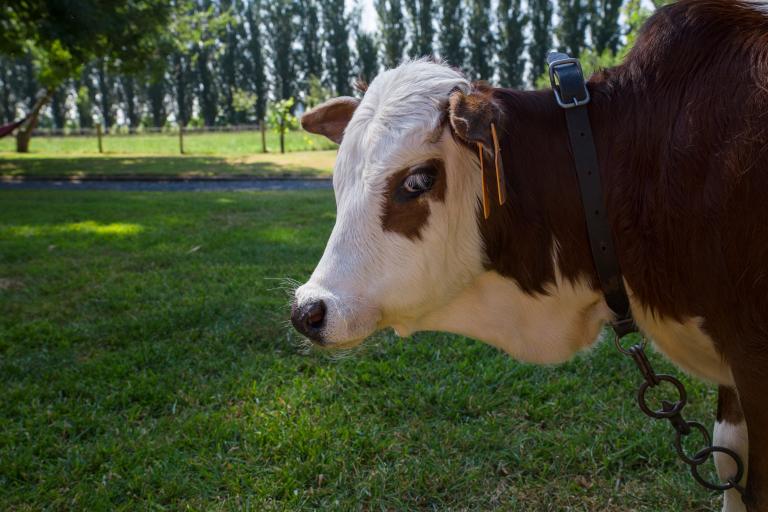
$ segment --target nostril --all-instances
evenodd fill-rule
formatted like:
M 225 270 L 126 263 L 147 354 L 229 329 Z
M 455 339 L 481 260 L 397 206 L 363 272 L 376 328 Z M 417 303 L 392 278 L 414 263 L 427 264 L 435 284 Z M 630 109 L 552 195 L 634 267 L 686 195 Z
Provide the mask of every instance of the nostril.
M 299 307 L 293 306 L 291 314 L 291 320 L 295 328 L 301 333 L 315 342 L 322 343 L 322 330 L 325 325 L 326 317 L 326 306 L 323 300 L 317 300 Z
M 308 328 L 314 330 L 322 328 L 325 320 L 326 312 L 326 307 L 324 302 L 320 300 L 309 305 L 305 314 L 305 321 Z

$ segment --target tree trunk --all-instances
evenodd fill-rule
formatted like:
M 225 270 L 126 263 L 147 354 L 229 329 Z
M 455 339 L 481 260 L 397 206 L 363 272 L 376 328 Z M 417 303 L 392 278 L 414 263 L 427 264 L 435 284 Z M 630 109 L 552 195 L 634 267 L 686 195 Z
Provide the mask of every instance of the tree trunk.
M 37 125 L 39 114 L 42 108 L 50 99 L 52 95 L 52 89 L 47 89 L 44 94 L 37 101 L 29 115 L 28 119 L 19 129 L 16 136 L 16 147 L 18 153 L 29 153 L 29 145 L 32 133 Z
M 267 153 L 266 136 L 266 130 L 265 121 L 261 119 L 260 124 L 261 137 L 262 147 L 262 153 Z
M 111 78 L 108 74 L 106 62 L 103 58 L 98 65 L 97 71 L 98 85 L 99 91 L 101 96 L 100 101 L 100 107 L 105 133 L 109 133 L 110 130 L 113 124 L 113 118 L 111 108 L 112 83 Z
M 136 103 L 137 103 L 134 78 L 130 76 L 124 76 L 122 79 L 122 83 L 123 97 L 125 101 L 125 112 L 129 122 L 129 133 L 134 134 L 139 124 L 140 120 L 139 114 Z

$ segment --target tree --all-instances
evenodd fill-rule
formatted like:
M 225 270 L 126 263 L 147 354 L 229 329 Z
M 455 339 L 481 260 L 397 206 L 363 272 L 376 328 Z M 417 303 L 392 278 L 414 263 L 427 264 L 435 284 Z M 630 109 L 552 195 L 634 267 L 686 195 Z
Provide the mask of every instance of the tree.
M 500 41 L 499 68 L 501 85 L 509 87 L 521 87 L 523 83 L 523 75 L 525 67 L 525 61 L 522 57 L 525 45 L 525 41 L 523 32 L 528 20 L 522 11 L 521 0 L 499 0 L 498 25 L 498 30 Z
M 280 141 L 280 152 L 285 154 L 285 146 L 284 142 L 285 134 L 289 129 L 294 129 L 298 127 L 298 123 L 296 118 L 291 112 L 294 105 L 294 97 L 282 100 L 276 101 L 269 110 L 269 117 L 270 125 L 278 132 Z
M 326 38 L 326 59 L 330 76 L 330 80 L 335 90 L 338 95 L 351 95 L 350 74 L 350 53 L 348 44 L 350 24 L 350 18 L 345 12 L 345 0 L 325 0 L 323 14 L 324 30 Z
M 78 118 L 78 122 L 81 132 L 85 129 L 89 129 L 93 127 L 93 108 L 96 96 L 96 92 L 93 86 L 92 66 L 85 66 L 79 78 L 74 81 L 74 85 L 76 94 L 76 106 Z
M 356 35 L 356 48 L 358 57 L 357 76 L 367 83 L 370 83 L 377 74 L 379 70 L 378 57 L 378 46 L 377 41 L 374 35 L 359 30 Z
M 152 126 L 156 128 L 162 128 L 166 122 L 167 116 L 167 112 L 165 102 L 166 85 L 164 76 L 150 77 L 147 87 L 147 97 Z
M 587 4 L 587 0 L 558 0 L 559 8 L 560 22 L 556 30 L 560 51 L 571 54 L 571 56 L 578 57 L 581 53 L 585 46 L 586 34 L 586 30 L 590 20 L 589 6 Z
M 108 70 L 108 65 L 104 56 L 98 63 L 97 68 L 97 77 L 99 96 L 99 106 L 102 118 L 102 122 L 105 130 L 108 134 L 112 126 L 114 117 L 112 100 L 114 91 L 113 90 L 114 86 L 113 79 Z
M 248 46 L 249 60 L 246 67 L 250 69 L 248 87 L 256 96 L 256 101 L 254 106 L 256 118 L 260 125 L 262 137 L 262 152 L 267 153 L 265 129 L 265 122 L 268 89 L 266 76 L 262 37 L 261 0 L 255 0 L 246 6 L 245 15 L 249 31 Z
M 470 0 L 470 15 L 468 25 L 468 33 L 469 65 L 473 79 L 478 80 L 491 80 L 493 75 L 493 67 L 492 60 L 494 53 L 494 39 L 490 27 L 491 9 L 490 0 Z
M 197 89 L 197 94 L 204 123 L 207 127 L 215 125 L 218 116 L 219 104 L 219 91 L 215 80 L 214 67 L 216 63 L 216 51 L 219 39 L 226 32 L 226 27 L 230 20 L 227 13 L 216 13 L 216 6 L 209 0 L 202 0 L 198 29 L 200 36 L 195 45 L 196 75 L 199 85 Z
M 393 68 L 399 65 L 402 59 L 405 46 L 406 31 L 403 18 L 402 5 L 400 0 L 376 0 L 375 5 L 379 20 L 380 34 L 383 45 L 383 61 L 386 68 Z
M 126 66 L 136 62 L 145 62 L 155 53 L 156 44 L 169 16 L 170 6 L 165 0 L 112 0 L 108 2 L 97 0 L 78 0 L 64 3 L 41 0 L 27 0 L 23 2 L 4 3 L 0 9 L 0 53 L 17 56 L 30 55 L 34 57 L 36 76 L 43 88 L 42 92 L 30 112 L 30 118 L 17 132 L 17 152 L 28 152 L 31 134 L 37 124 L 41 108 L 50 100 L 54 90 L 68 79 L 77 77 L 85 64 L 95 58 L 110 57 Z
M 531 83 L 535 84 L 536 79 L 546 71 L 546 58 L 552 46 L 551 27 L 553 10 L 550 0 L 530 0 L 530 10 L 532 39 L 529 48 L 529 55 L 531 62 Z
M 412 57 L 418 57 L 429 56 L 433 54 L 433 48 L 434 30 L 433 21 L 435 10 L 432 0 L 405 0 L 405 6 L 410 16 L 411 26 L 411 46 L 409 52 Z
M 465 59 L 464 47 L 462 43 L 464 35 L 464 16 L 461 0 L 442 0 L 441 7 L 440 38 L 440 45 L 441 57 L 449 64 L 460 68 L 464 65 Z
M 590 22 L 590 27 L 592 35 L 592 44 L 593 48 L 598 54 L 602 54 L 605 50 L 609 50 L 612 54 L 616 53 L 620 40 L 620 34 L 619 17 L 623 0 L 589 0 Z
M 0 113 L 1 111 L 0 121 L 4 123 L 9 123 L 15 120 L 15 95 L 14 91 L 16 87 L 16 66 L 15 59 L 7 58 L 0 56 L 0 80 L 2 83 L 2 89 L 0 89 Z
M 66 120 L 66 101 L 68 93 L 68 88 L 66 84 L 60 86 L 55 89 L 52 95 L 51 106 L 51 113 L 53 121 L 53 125 L 57 130 L 61 130 L 65 128 Z
M 220 43 L 223 48 L 220 66 L 219 75 L 224 102 L 224 109 L 227 122 L 232 125 L 237 124 L 237 115 L 238 113 L 234 107 L 234 92 L 238 88 L 236 64 L 237 56 L 239 51 L 237 37 L 237 21 L 233 13 L 234 9 L 232 4 L 232 0 L 221 0 L 221 10 L 228 15 L 229 20 L 223 28 L 220 39 Z
M 317 0 L 299 0 L 298 5 L 302 21 L 300 39 L 301 37 L 301 63 L 304 73 L 304 85 L 307 84 L 311 77 L 322 78 L 323 70 L 322 41 L 319 35 L 321 33 L 320 24 L 320 17 Z
M 293 45 L 295 31 L 294 6 L 290 0 L 270 0 L 266 6 L 266 20 L 270 42 L 270 55 L 272 67 L 272 73 L 275 84 L 275 97 L 282 99 L 287 99 L 294 96 L 295 82 L 295 59 Z
M 120 76 L 120 88 L 123 101 L 124 111 L 128 121 L 130 133 L 135 133 L 136 129 L 139 125 L 140 121 L 139 98 L 138 100 L 136 84 L 134 77 L 128 74 Z

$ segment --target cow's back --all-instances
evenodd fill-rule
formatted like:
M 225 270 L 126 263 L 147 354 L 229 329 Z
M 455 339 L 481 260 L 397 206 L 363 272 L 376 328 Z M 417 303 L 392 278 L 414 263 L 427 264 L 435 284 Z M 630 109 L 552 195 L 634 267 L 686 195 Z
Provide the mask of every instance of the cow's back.
M 598 145 L 608 176 L 609 200 L 614 217 L 620 254 L 628 282 L 644 303 L 659 312 L 677 317 L 704 316 L 712 323 L 757 324 L 768 321 L 768 15 L 754 6 L 730 1 L 685 0 L 659 10 L 646 25 L 624 64 L 592 79 L 596 98 L 593 117 L 601 127 Z

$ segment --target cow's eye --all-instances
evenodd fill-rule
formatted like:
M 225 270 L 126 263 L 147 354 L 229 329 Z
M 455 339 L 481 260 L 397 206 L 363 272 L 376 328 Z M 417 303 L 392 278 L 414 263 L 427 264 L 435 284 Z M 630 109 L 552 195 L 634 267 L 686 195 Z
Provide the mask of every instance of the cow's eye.
M 414 197 L 428 191 L 433 187 L 435 180 L 434 173 L 429 169 L 417 169 L 405 178 L 402 184 L 402 191 L 409 196 Z

